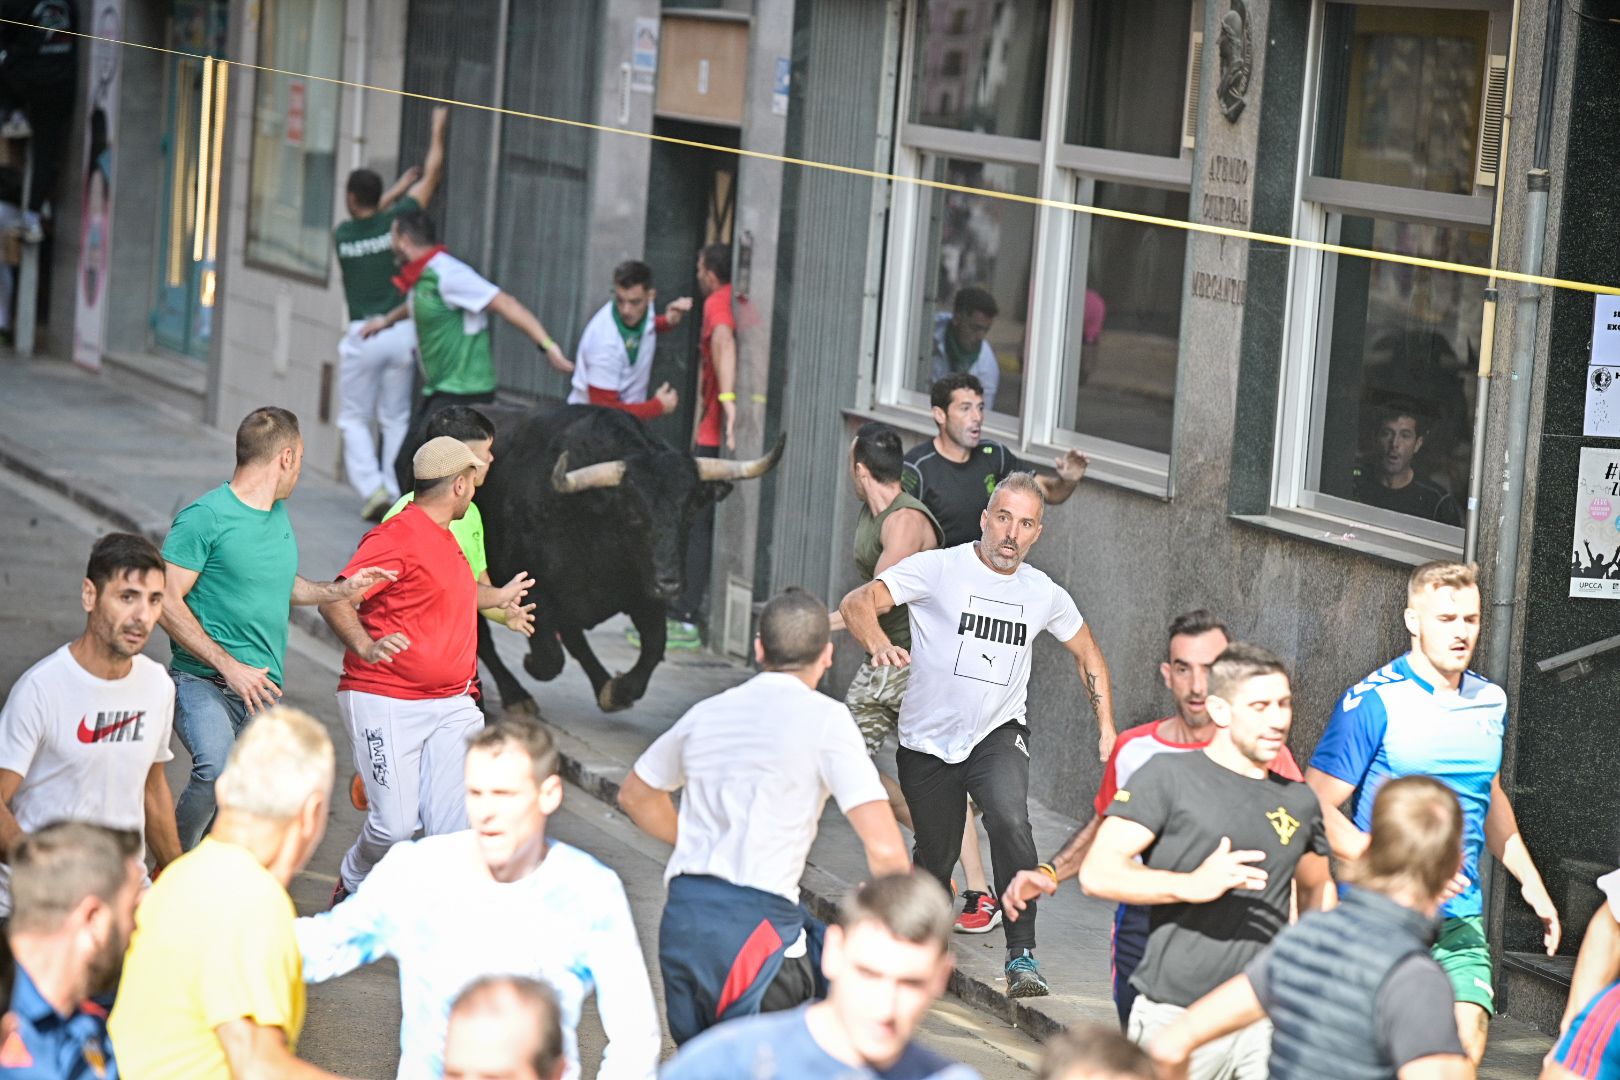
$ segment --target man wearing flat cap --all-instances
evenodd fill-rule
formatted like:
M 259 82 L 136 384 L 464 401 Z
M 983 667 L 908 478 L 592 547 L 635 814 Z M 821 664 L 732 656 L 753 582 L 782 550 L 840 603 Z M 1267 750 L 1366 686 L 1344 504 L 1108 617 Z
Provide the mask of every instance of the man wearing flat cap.
M 337 699 L 352 742 L 355 767 L 363 779 L 369 808 L 361 833 L 344 858 L 332 904 L 347 898 L 394 843 L 411 838 L 419 820 L 427 836 L 468 828 L 463 794 L 465 749 L 469 737 L 483 726 L 483 716 L 469 690 L 476 674 L 477 610 L 495 604 L 498 589 L 476 582 L 449 525 L 467 513 L 484 464 L 463 441 L 443 435 L 428 441 L 414 454 L 415 500 L 397 515 L 367 533 L 343 575 L 374 565 L 396 572 L 397 577 L 366 590 L 357 603 L 337 601 L 321 605 L 321 614 L 346 647 Z

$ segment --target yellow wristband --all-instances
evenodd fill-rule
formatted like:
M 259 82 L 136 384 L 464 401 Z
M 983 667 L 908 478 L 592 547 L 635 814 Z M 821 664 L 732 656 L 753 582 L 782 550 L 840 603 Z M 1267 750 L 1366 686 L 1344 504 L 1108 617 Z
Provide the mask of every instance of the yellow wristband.
M 717 395 L 717 400 L 721 402 L 736 402 L 736 394 L 733 392 L 724 392 Z
M 546 337 L 540 344 L 540 349 L 544 352 L 549 352 L 555 345 L 555 340 Z
M 1059 881 L 1057 872 L 1054 865 L 1046 862 L 1038 863 L 1037 869 L 1049 876 L 1055 886 Z

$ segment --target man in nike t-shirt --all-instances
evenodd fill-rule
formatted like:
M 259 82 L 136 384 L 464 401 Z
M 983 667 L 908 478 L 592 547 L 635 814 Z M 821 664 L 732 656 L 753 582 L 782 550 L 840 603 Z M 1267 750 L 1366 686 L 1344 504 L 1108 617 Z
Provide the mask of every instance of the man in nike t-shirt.
M 88 617 L 83 635 L 40 660 L 18 679 L 0 711 L 0 851 L 8 857 L 23 836 L 55 821 L 71 820 L 144 834 L 160 868 L 181 855 L 172 797 L 163 766 L 174 756 L 169 748 L 176 690 L 162 665 L 141 654 L 162 609 L 165 578 L 164 559 L 149 540 L 129 533 L 114 533 L 101 537 L 93 547 L 82 586 L 82 602 Z M 0 917 L 11 914 L 10 866 L 0 862 Z

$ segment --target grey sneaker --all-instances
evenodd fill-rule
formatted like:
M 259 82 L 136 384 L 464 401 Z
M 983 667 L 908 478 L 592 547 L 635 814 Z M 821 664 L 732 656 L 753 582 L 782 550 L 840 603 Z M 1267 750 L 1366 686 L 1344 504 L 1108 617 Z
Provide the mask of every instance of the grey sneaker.
M 1049 994 L 1049 986 L 1040 974 L 1032 950 L 1025 949 L 1009 949 L 1005 970 L 1008 996 L 1015 998 L 1045 996 Z
M 395 501 L 385 488 L 380 487 L 366 500 L 360 513 L 363 519 L 374 523 L 380 523 L 385 515 Z

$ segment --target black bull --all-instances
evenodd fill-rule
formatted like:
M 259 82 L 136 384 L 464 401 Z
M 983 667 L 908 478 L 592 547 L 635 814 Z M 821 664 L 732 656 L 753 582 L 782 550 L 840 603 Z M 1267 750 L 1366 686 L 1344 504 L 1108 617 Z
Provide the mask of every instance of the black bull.
M 520 412 L 492 406 L 484 409 L 496 423 L 495 461 L 476 499 L 483 517 L 490 579 L 501 586 L 523 570 L 537 581 L 526 600 L 536 604 L 535 627 L 523 667 L 537 681 L 554 680 L 565 664 L 564 649 L 581 665 L 604 712 L 627 708 L 644 695 L 651 674 L 665 656 L 667 604 L 684 589 L 688 534 L 696 516 L 731 492 L 731 481 L 761 477 L 779 461 L 785 437 L 765 457 L 750 461 L 693 458 L 650 435 L 640 421 L 621 411 L 589 405 L 551 405 Z M 585 632 L 620 612 L 629 615 L 641 638 L 639 659 L 629 671 L 611 677 L 588 645 Z M 534 711 L 533 699 L 497 656 L 488 624 L 480 617 L 478 654 L 490 671 L 505 708 Z

